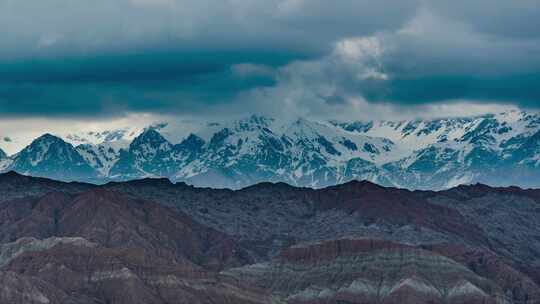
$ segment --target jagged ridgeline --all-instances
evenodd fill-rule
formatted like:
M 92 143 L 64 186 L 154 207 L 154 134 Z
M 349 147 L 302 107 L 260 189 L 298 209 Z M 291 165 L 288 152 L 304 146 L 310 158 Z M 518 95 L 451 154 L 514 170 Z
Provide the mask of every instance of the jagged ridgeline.
M 540 115 L 533 113 L 512 111 L 503 113 L 476 117 L 426 120 L 354 122 L 298 120 L 285 122 L 262 116 L 254 116 L 227 123 L 210 123 L 199 126 L 196 131 L 178 135 L 166 123 L 154 125 L 140 130 L 124 129 L 55 136 L 47 134 L 38 138 L 20 152 L 9 157 L 0 151 L 0 171 L 14 170 L 20 173 L 69 181 L 85 181 L 101 183 L 151 177 L 166 177 L 174 182 L 181 181 L 198 186 L 239 188 L 262 182 L 284 182 L 292 185 L 318 188 L 354 180 L 368 180 L 382 185 L 418 189 L 445 189 L 459 184 L 480 182 L 492 185 L 516 185 L 524 187 L 540 187 Z
M 377 304 L 457 304 L 538 303 L 540 297 L 540 190 L 524 190 L 516 187 L 494 188 L 482 184 L 457 187 L 443 191 L 414 191 L 384 187 L 365 181 L 355 181 L 322 189 L 298 188 L 282 183 L 262 183 L 240 190 L 199 188 L 163 179 L 148 179 L 99 185 L 83 183 L 68 183 L 10 173 L 0 175 L 0 303 L 21 304 L 69 303 L 76 304 L 114 303 L 121 304 L 162 304 L 179 303 L 202 304 L 309 304 L 318 303 Z

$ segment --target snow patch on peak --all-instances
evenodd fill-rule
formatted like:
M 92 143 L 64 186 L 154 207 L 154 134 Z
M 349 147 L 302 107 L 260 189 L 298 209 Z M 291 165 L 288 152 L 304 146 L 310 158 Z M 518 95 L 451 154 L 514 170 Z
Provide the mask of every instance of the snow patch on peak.
M 96 169 L 99 173 L 101 177 L 107 177 L 111 169 L 118 160 L 120 155 L 120 151 L 124 149 L 130 144 L 123 140 L 113 142 L 106 142 L 99 144 L 83 144 L 76 147 L 76 149 L 81 156 L 87 161 L 90 166 Z
M 95 131 L 90 131 L 81 133 L 73 134 L 67 134 L 63 137 L 67 140 L 66 141 L 76 146 L 83 144 L 89 144 L 98 145 L 104 143 L 120 142 L 127 143 L 131 142 L 136 136 L 142 132 L 141 128 L 135 127 L 131 128 L 124 128 L 107 130 Z

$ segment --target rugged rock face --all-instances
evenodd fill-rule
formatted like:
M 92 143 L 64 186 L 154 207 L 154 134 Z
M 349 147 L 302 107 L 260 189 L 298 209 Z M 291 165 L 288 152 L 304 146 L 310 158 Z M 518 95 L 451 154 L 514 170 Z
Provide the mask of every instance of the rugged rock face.
M 0 302 L 23 303 L 28 299 L 32 303 L 68 303 L 68 298 L 74 303 L 179 303 L 214 303 L 216 298 L 221 303 L 265 303 L 265 291 L 257 291 L 242 283 L 230 282 L 220 277 L 216 271 L 252 263 L 251 254 L 230 237 L 222 233 L 194 222 L 186 215 L 151 202 L 134 199 L 122 194 L 102 189 L 94 189 L 77 194 L 53 192 L 40 197 L 21 198 L 2 203 L 0 207 L 0 239 L 3 243 L 0 247 L 0 268 L 6 277 L 6 294 L 0 296 Z
M 513 303 L 535 303 L 540 296 L 539 280 L 534 276 L 535 270 L 525 268 L 520 271 L 515 269 L 515 263 L 509 259 L 498 256 L 492 252 L 469 248 L 457 245 L 438 245 L 436 246 L 426 246 L 425 249 L 432 251 L 447 257 L 466 266 L 477 274 L 492 281 L 504 291 L 503 301 Z
M 491 188 L 484 185 L 462 186 L 443 192 L 426 194 L 427 199 L 433 203 L 450 207 L 456 210 L 465 216 L 468 222 L 476 222 L 490 240 L 492 248 L 502 255 L 510 258 L 523 265 L 522 269 L 535 277 L 540 265 L 540 260 L 536 257 L 540 256 L 540 242 L 538 242 L 540 233 L 540 190 L 523 190 L 514 187 L 508 188 Z
M 130 145 L 127 151 L 121 151 L 118 160 L 110 170 L 110 175 L 114 177 L 117 176 L 122 176 L 123 179 L 131 179 L 146 175 L 150 173 L 156 176 L 170 176 L 175 173 L 172 172 L 176 167 L 174 162 L 169 155 L 173 147 L 160 133 L 153 129 L 148 129 L 136 138 Z M 169 158 L 169 161 L 165 161 L 164 158 Z
M 28 252 L 11 261 L 9 265 L 4 268 L 8 271 L 17 273 L 26 277 L 39 278 L 44 281 L 50 282 L 67 293 L 83 299 L 88 296 L 88 303 L 226 303 L 265 303 L 265 292 L 227 280 L 214 273 L 188 263 L 172 263 L 168 260 L 146 255 L 144 250 L 132 249 L 93 248 L 68 246 L 57 246 L 49 250 L 38 252 Z M 86 303 L 84 300 L 75 303 Z
M 61 303 L 93 303 L 89 300 L 81 298 L 77 299 L 67 294 L 51 284 L 39 279 L 19 274 L 9 271 L 0 271 L 0 294 L 0 301 L 3 303 L 21 303 L 38 304 Z
M 20 198 L 32 196 L 41 196 L 50 192 L 56 191 L 70 193 L 78 193 L 84 190 L 94 188 L 95 186 L 90 184 L 76 183 L 65 183 L 48 179 L 21 175 L 13 171 L 11 171 L 0 175 L 0 200 L 0 204 L 5 201 L 11 200 L 16 198 Z
M 87 241 L 83 238 L 77 237 L 68 237 L 64 238 L 58 237 L 53 237 L 41 240 L 30 237 L 19 238 L 19 239 L 12 243 L 4 243 L 0 244 L 0 267 L 9 263 L 10 261 L 27 252 L 35 252 L 44 251 L 61 244 L 69 244 L 80 247 L 96 247 L 98 244 Z
M 329 241 L 296 245 L 284 251 L 271 262 L 252 265 L 226 271 L 227 275 L 252 281 L 259 287 L 272 290 L 275 297 L 290 303 L 498 303 L 505 298 L 505 287 L 510 288 L 524 300 L 536 299 L 540 294 L 539 287 L 530 280 L 505 286 L 498 286 L 497 278 L 514 275 L 513 269 L 490 268 L 491 272 L 483 271 L 477 268 L 475 272 L 467 267 L 467 258 L 462 257 L 462 263 L 435 252 L 385 241 L 362 239 L 342 239 Z M 519 278 L 525 277 L 522 273 Z
M 236 191 L 197 188 L 165 179 L 149 179 L 127 182 L 118 182 L 100 186 L 57 182 L 10 173 L 0 176 L 0 282 L 0 303 L 303 303 L 537 303 L 540 298 L 540 221 L 538 216 L 540 191 L 515 188 L 493 188 L 483 185 L 463 186 L 440 192 L 424 192 L 382 187 L 368 182 L 354 182 L 322 189 L 295 188 L 286 184 L 264 183 Z
M 23 237 L 49 238 L 53 236 L 72 237 L 80 237 L 107 247 L 122 248 L 139 248 L 150 256 L 155 256 L 181 263 L 186 259 L 211 268 L 218 268 L 244 264 L 250 261 L 249 253 L 240 247 L 230 238 L 224 234 L 196 223 L 183 214 L 150 202 L 132 199 L 125 195 L 101 189 L 96 189 L 74 196 L 59 192 L 53 192 L 39 198 L 28 198 L 11 201 L 0 205 L 0 240 L 7 242 Z
M 371 238 L 373 237 L 416 244 L 450 242 L 488 247 L 491 245 L 482 230 L 474 221 L 469 221 L 459 212 L 449 207 L 432 203 L 417 193 L 406 190 L 386 188 L 367 182 L 352 182 L 344 185 L 317 190 L 291 187 L 285 184 L 262 184 L 237 191 L 199 189 L 180 184 L 174 185 L 164 180 L 148 180 L 114 184 L 110 184 L 105 187 L 148 199 L 153 199 L 191 215 L 195 220 L 247 242 L 258 240 L 261 251 L 265 247 L 268 252 L 275 252 L 293 241 L 320 240 L 353 235 Z M 151 193 L 156 194 L 151 198 Z

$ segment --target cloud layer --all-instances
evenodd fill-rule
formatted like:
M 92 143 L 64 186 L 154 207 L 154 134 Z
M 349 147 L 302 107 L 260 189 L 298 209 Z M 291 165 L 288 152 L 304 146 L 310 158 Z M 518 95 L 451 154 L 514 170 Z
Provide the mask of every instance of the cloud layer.
M 0 2 L 0 116 L 118 116 L 133 112 L 170 113 L 201 115 L 216 108 L 233 116 L 249 110 L 295 115 L 358 114 L 368 111 L 397 112 L 413 108 L 453 104 L 506 104 L 532 108 L 540 107 L 540 18 L 540 7 L 535 0 L 507 1 L 503 0 L 433 1 L 411 0 L 339 0 L 331 3 L 321 0 L 98 0 L 90 2 L 79 0 L 53 0 L 31 1 L 5 0 Z

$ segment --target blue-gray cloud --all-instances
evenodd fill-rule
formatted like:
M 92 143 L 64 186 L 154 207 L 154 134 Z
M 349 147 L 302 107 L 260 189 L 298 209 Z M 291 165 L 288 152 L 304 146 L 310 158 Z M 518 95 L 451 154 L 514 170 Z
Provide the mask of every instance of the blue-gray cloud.
M 238 92 L 255 88 L 273 86 L 275 82 L 272 74 L 239 75 L 228 66 L 222 63 L 191 64 L 181 63 L 175 66 L 153 63 L 157 65 L 145 65 L 138 62 L 133 66 L 116 63 L 108 65 L 99 65 L 78 71 L 79 64 L 56 67 L 58 72 L 51 73 L 48 67 L 27 74 L 20 70 L 10 75 L 0 74 L 0 78 L 5 77 L 0 83 L 0 116 L 35 115 L 57 116 L 120 115 L 126 112 L 160 112 L 164 113 L 185 112 L 207 105 L 231 102 Z
M 325 0 L 228 0 L 224 1 L 202 0 L 96 0 L 92 2 L 61 0 L 23 1 L 5 0 L 0 3 L 0 57 L 6 58 L 35 57 L 53 57 L 75 55 L 90 55 L 138 50 L 229 50 L 234 52 L 253 48 L 265 51 L 308 53 L 320 52 L 328 47 L 328 43 L 348 35 L 364 35 L 383 30 L 397 29 L 413 15 L 419 0 L 383 0 L 375 2 L 364 0 L 339 0 L 329 5 Z
M 272 88 L 280 92 L 274 98 L 286 98 L 286 89 L 300 85 L 331 105 L 345 104 L 348 97 L 358 95 L 374 103 L 378 102 L 413 105 L 461 99 L 492 102 L 507 102 L 536 108 L 540 100 L 540 18 L 540 9 L 535 0 L 512 1 L 494 0 L 445 1 L 395 0 L 338 0 L 330 4 L 323 0 L 97 0 L 92 2 L 60 0 L 25 1 L 6 0 L 0 2 L 0 116 L 29 115 L 105 115 L 130 111 L 183 112 L 208 105 L 227 104 L 255 89 Z M 334 56 L 336 42 L 355 37 L 376 37 L 384 51 L 376 56 L 375 63 L 364 60 L 360 64 L 339 60 Z M 356 77 L 373 70 L 386 77 Z M 239 70 L 238 66 L 257 68 Z
M 482 102 L 510 102 L 523 107 L 540 107 L 540 73 L 535 74 L 507 75 L 488 76 L 452 75 L 443 76 L 437 75 L 409 78 L 395 78 L 388 81 L 363 86 L 362 91 L 367 99 L 374 102 L 381 101 L 389 102 L 398 101 L 402 104 L 408 104 L 413 105 L 454 100 L 468 100 Z

